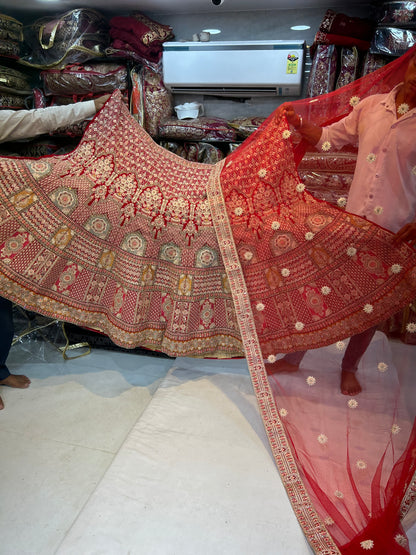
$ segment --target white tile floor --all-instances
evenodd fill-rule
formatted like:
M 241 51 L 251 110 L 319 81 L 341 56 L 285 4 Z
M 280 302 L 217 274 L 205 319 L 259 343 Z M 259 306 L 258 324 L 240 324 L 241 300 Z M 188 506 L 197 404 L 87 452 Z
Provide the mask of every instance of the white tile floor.
M 307 555 L 312 553 L 293 514 L 270 454 L 266 437 L 252 390 L 245 361 L 198 361 L 187 359 L 174 360 L 96 349 L 83 358 L 66 361 L 49 343 L 28 342 L 13 348 L 9 358 L 10 368 L 30 376 L 32 383 L 28 390 L 0 389 L 7 408 L 0 413 L 0 555 L 128 555 L 258 555 Z M 404 345 L 403 352 L 415 355 Z
M 1 555 L 52 554 L 105 473 L 125 439 L 145 408 L 173 360 L 119 353 L 111 351 L 95 350 L 87 356 L 76 360 L 64 361 L 61 355 L 46 343 L 37 348 L 25 351 L 19 347 L 13 348 L 9 358 L 9 368 L 29 376 L 33 382 L 27 390 L 0 388 L 6 407 L 0 414 L 0 527 L 1 531 L 0 550 Z

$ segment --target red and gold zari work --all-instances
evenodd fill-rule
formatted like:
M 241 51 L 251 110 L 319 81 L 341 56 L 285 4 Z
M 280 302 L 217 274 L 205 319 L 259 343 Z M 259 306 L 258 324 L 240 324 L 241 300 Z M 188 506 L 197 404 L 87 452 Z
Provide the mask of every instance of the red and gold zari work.
M 60 320 L 103 331 L 118 344 L 126 347 L 143 346 L 175 356 L 233 357 L 245 354 L 272 451 L 295 512 L 315 553 L 355 553 L 380 544 L 373 521 L 385 528 L 385 518 L 392 520 L 391 535 L 398 536 L 399 503 L 387 500 L 374 518 L 370 516 L 364 491 L 359 493 L 353 480 L 351 504 L 339 508 L 330 497 L 332 488 L 338 503 L 343 487 L 334 488 L 321 458 L 314 474 L 302 454 L 313 457 L 315 447 L 301 448 L 303 424 L 290 419 L 301 396 L 294 387 L 296 380 L 268 379 L 263 360 L 278 353 L 327 346 L 380 322 L 416 296 L 416 252 L 407 245 L 393 247 L 392 234 L 358 217 L 348 214 L 310 196 L 298 178 L 290 131 L 285 121 L 277 124 L 272 117 L 226 161 L 213 166 L 187 162 L 155 144 L 130 116 L 117 91 L 89 126 L 78 148 L 70 154 L 39 159 L 0 159 L 0 294 L 28 308 Z M 415 495 L 411 482 L 416 459 L 409 454 L 416 445 L 414 435 L 408 428 L 408 447 L 395 443 L 396 453 L 403 453 L 399 487 L 408 489 L 405 506 Z M 387 450 L 362 463 L 362 469 L 389 459 L 382 472 L 393 477 L 397 458 L 386 456 Z M 317 400 L 295 410 L 311 422 L 326 412 L 319 409 L 320 395 Z M 347 422 L 349 438 L 350 415 L 344 416 L 346 397 L 341 408 L 329 416 L 332 421 Z M 317 446 L 327 448 L 328 432 L 319 431 Z M 366 517 L 351 514 L 357 504 Z M 307 377 L 307 387 L 315 384 L 317 375 Z M 341 481 L 352 473 L 347 462 Z M 347 451 L 358 448 L 346 439 Z M 345 444 L 335 451 L 345 452 Z M 393 392 L 391 406 L 396 406 Z
M 226 274 L 219 251 L 206 191 L 213 167 L 188 162 L 158 146 L 131 117 L 121 102 L 119 92 L 115 94 L 89 126 L 77 150 L 67 155 L 38 159 L 1 159 L 1 201 L 0 248 L 3 295 L 28 308 L 52 317 L 102 331 L 120 345 L 131 348 L 139 345 L 175 356 L 200 356 L 231 357 L 243 354 L 239 330 Z

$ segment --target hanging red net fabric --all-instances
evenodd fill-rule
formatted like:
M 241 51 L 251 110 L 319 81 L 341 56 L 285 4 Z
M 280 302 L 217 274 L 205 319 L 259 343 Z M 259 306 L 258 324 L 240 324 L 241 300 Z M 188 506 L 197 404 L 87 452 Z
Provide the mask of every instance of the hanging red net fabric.
M 409 552 L 408 542 L 402 522 L 408 527 L 412 520 L 408 512 L 414 498 L 414 479 L 416 451 L 415 422 L 416 406 L 412 373 L 415 357 L 412 346 L 399 345 L 378 330 L 359 364 L 357 375 L 363 391 L 350 396 L 341 394 L 341 362 L 351 336 L 381 322 L 395 303 L 397 310 L 415 297 L 415 250 L 408 245 L 394 246 L 392 233 L 368 221 L 316 199 L 305 190 L 296 168 L 309 146 L 281 119 L 273 114 L 240 148 L 227 158 L 221 176 L 221 189 L 210 192 L 217 231 L 232 290 L 247 358 L 264 423 L 281 476 L 301 525 L 315 552 L 353 554 L 368 552 L 389 555 Z M 328 95 L 294 102 L 293 107 L 303 118 L 321 126 L 337 121 L 349 113 L 357 102 L 366 96 L 389 91 L 402 80 L 413 51 L 372 74 Z M 280 353 L 308 349 L 297 371 L 278 372 L 267 377 L 263 362 L 281 358 Z M 416 181 L 410 159 L 408 179 Z M 226 242 L 231 228 L 234 242 Z M 399 281 L 403 286 L 393 284 L 400 273 Z
M 105 332 L 118 344 L 126 347 L 143 346 L 175 356 L 231 357 L 245 355 L 273 455 L 295 512 L 315 553 L 406 553 L 407 540 L 401 521 L 410 509 L 416 490 L 413 483 L 416 449 L 413 427 L 416 400 L 409 373 L 413 356 L 378 331 L 358 367 L 362 392 L 353 398 L 341 394 L 339 364 L 349 337 L 382 321 L 416 297 L 416 251 L 406 244 L 394 246 L 390 232 L 315 198 L 305 191 L 296 169 L 304 150 L 284 120 L 277 121 L 273 114 L 232 156 L 214 166 L 188 162 L 157 146 L 129 114 L 117 91 L 92 121 L 78 147 L 69 154 L 38 159 L 0 158 L 0 294 L 36 312 Z M 350 98 L 389 89 L 401 79 L 407 56 L 357 83 L 322 98 L 298 101 L 296 108 L 305 117 L 320 124 L 338 119 L 351 109 Z M 264 359 L 300 349 L 309 349 L 296 373 L 267 376 Z

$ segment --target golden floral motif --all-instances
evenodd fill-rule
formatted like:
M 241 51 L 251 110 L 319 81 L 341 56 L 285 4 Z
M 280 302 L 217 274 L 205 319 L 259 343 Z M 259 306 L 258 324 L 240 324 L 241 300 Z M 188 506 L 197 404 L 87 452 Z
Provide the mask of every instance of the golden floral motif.
M 355 106 L 360 102 L 360 97 L 356 96 L 352 96 L 349 101 L 350 106 L 354 107 Z
M 62 226 L 55 234 L 53 238 L 52 239 L 52 244 L 53 244 L 58 247 L 58 248 L 63 249 L 67 246 L 72 239 L 75 234 L 75 232 L 66 226 Z
M 260 178 L 264 178 L 267 174 L 267 170 L 265 169 L 260 169 L 258 173 L 258 175 Z
M 260 302 L 256 304 L 256 310 L 261 312 L 262 311 L 265 309 L 265 305 L 262 303 Z
M 343 351 L 345 348 L 345 343 L 342 341 L 338 341 L 336 344 L 336 348 L 341 351 Z
M 385 363 L 383 362 L 379 362 L 377 367 L 379 372 L 383 373 L 387 371 L 388 367 L 389 366 Z
M 391 430 L 391 431 L 393 435 L 397 435 L 401 430 L 400 426 L 396 425 L 398 424 L 393 424 Z
M 269 363 L 273 363 L 276 362 L 276 356 L 274 355 L 269 355 L 267 359 Z
M 344 494 L 341 491 L 337 490 L 334 493 L 334 494 L 338 499 L 342 499 L 344 498 Z
M 372 304 L 370 304 L 368 303 L 364 305 L 363 309 L 367 314 L 371 314 L 373 312 L 374 308 Z
M 360 543 L 361 547 L 365 550 L 370 550 L 374 547 L 374 543 L 373 540 L 365 540 L 361 542 Z
M 297 321 L 295 324 L 295 329 L 298 331 L 302 331 L 304 328 L 305 324 L 303 322 Z
M 284 130 L 282 134 L 282 138 L 284 139 L 288 139 L 291 135 L 291 131 L 289 130 Z
M 357 252 L 357 250 L 356 248 L 351 246 L 347 250 L 347 255 L 351 257 L 355 256 Z
M 312 376 L 308 376 L 306 380 L 306 383 L 310 386 L 312 386 L 316 384 L 316 378 Z
M 284 418 L 285 417 L 288 415 L 288 411 L 284 408 L 281 408 L 279 412 L 280 416 Z
M 309 241 L 313 239 L 315 235 L 314 233 L 309 231 L 305 233 L 305 239 Z
M 331 148 L 331 143 L 329 141 L 325 141 L 322 145 L 321 147 L 324 152 L 326 152 L 330 150 Z
M 243 213 L 243 208 L 239 207 L 236 207 L 234 211 L 235 215 L 237 216 L 241 216 Z
M 347 199 L 344 197 L 339 197 L 337 201 L 337 205 L 340 207 L 345 207 L 347 202 Z
M 367 467 L 367 463 L 365 461 L 361 460 L 357 460 L 356 463 L 357 468 L 360 470 L 365 470 Z
M 348 402 L 348 407 L 352 409 L 354 409 L 358 407 L 358 402 L 354 399 L 350 399 Z
M 383 207 L 381 206 L 376 206 L 374 209 L 374 213 L 377 215 L 381 215 L 383 212 Z
M 281 271 L 281 275 L 284 277 L 288 277 L 290 274 L 290 270 L 287 268 L 283 268 Z
M 410 333 L 415 333 L 416 331 L 416 324 L 414 323 L 408 323 L 406 326 L 406 331 Z
M 373 153 L 369 153 L 367 157 L 367 161 L 370 163 L 373 163 L 376 159 L 376 155 Z
M 107 270 L 111 270 L 112 266 L 113 267 L 116 256 L 114 251 L 112 251 L 108 249 L 104 250 L 100 258 L 100 260 L 97 267 L 104 268 Z
M 326 517 L 324 521 L 324 523 L 326 526 L 330 526 L 334 524 L 334 520 L 330 517 Z
M 416 165 L 414 166 L 413 167 L 411 171 L 413 175 L 416 175 Z
M 330 294 L 332 290 L 331 289 L 329 286 L 323 286 L 321 289 L 321 293 L 326 296 Z
M 190 296 L 192 292 L 193 279 L 191 275 L 186 274 L 182 274 L 179 279 L 178 288 L 178 294 L 181 295 L 186 296 Z
M 323 445 L 327 443 L 328 442 L 328 438 L 325 434 L 321 433 L 317 438 L 318 442 Z
M 244 258 L 247 260 L 251 260 L 253 257 L 253 253 L 249 251 L 246 251 L 244 255 Z
M 14 206 L 19 212 L 26 209 L 33 204 L 39 200 L 37 196 L 31 188 L 27 188 L 12 196 L 11 195 L 10 200 Z
M 296 188 L 297 192 L 301 193 L 304 192 L 305 188 L 305 185 L 302 183 L 298 183 L 300 184 L 297 184 Z
M 273 221 L 271 225 L 272 230 L 279 230 L 280 228 L 280 223 L 277 221 Z

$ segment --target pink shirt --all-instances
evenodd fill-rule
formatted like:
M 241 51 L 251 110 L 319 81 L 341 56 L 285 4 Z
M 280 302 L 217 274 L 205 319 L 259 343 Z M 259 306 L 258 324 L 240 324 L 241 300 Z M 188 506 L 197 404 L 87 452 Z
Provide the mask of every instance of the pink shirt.
M 336 150 L 347 144 L 358 144 L 357 163 L 346 206 L 347 211 L 365 217 L 383 227 L 395 232 L 408 223 L 416 220 L 416 107 L 398 118 L 396 114 L 395 98 L 399 84 L 390 93 L 373 95 L 364 99 L 356 105 L 350 114 L 338 122 L 324 128 L 317 148 L 325 151 L 329 147 Z

